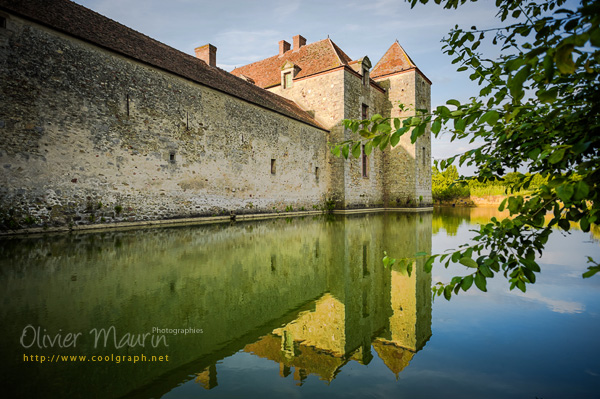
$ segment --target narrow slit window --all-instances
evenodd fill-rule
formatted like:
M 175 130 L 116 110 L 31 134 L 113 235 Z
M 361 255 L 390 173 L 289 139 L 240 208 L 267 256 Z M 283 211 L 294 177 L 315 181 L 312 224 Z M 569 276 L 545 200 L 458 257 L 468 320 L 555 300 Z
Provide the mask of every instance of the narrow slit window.
M 368 105 L 364 104 L 362 104 L 362 119 L 364 120 L 368 119 Z
M 426 166 L 426 148 L 424 147 L 422 147 L 422 154 L 423 162 L 423 166 Z
M 362 76 L 363 80 L 363 84 L 364 86 L 368 86 L 369 82 L 369 73 L 368 69 L 363 69 L 363 74 Z
M 276 161 L 275 159 L 271 159 L 271 174 L 274 175 L 276 174 Z
M 364 178 L 368 178 L 368 157 L 365 150 L 365 145 L 362 145 L 362 177 Z
M 169 160 L 171 163 L 175 163 L 176 161 L 176 156 L 175 152 L 171 152 L 169 155 Z
M 315 167 L 315 176 L 317 183 L 319 180 L 319 167 Z

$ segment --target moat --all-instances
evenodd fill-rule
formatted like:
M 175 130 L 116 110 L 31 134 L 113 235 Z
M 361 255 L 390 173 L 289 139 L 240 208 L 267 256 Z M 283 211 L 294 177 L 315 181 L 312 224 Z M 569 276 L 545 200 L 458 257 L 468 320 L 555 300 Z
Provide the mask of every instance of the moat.
M 600 244 L 595 236 L 575 229 L 569 235 L 553 234 L 542 259 L 538 282 L 524 293 L 510 290 L 501 275 L 489 282 L 487 294 L 473 288 L 449 301 L 431 297 L 430 285 L 467 271 L 461 266 L 448 271 L 438 264 L 430 275 L 422 271 L 423 259 L 416 262 L 410 275 L 395 267 L 385 268 L 381 261 L 384 251 L 394 257 L 410 257 L 419 252 L 438 253 L 466 242 L 476 224 L 488 220 L 496 210 L 476 208 L 439 210 L 414 214 L 394 213 L 345 216 L 312 216 L 223 224 L 115 231 L 0 240 L 0 349 L 3 360 L 0 371 L 5 397 L 83 398 L 308 397 L 595 398 L 600 387 L 600 345 L 596 337 L 600 326 L 600 278 L 582 279 L 587 255 L 600 259 Z

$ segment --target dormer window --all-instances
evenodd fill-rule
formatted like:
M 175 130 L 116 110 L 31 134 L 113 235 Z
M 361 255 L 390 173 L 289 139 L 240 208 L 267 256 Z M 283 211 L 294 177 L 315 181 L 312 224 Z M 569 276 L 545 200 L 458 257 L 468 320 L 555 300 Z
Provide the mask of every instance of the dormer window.
M 292 73 L 290 72 L 285 72 L 283 75 L 283 88 L 286 89 L 291 87 L 292 85 Z
M 301 69 L 298 66 L 288 60 L 281 68 L 281 85 L 283 89 L 291 88 L 293 84 L 293 80 Z
M 361 77 L 363 86 L 368 87 L 370 86 L 370 70 L 372 66 L 370 61 L 368 57 L 364 56 L 363 58 L 350 62 L 351 66 L 357 74 Z

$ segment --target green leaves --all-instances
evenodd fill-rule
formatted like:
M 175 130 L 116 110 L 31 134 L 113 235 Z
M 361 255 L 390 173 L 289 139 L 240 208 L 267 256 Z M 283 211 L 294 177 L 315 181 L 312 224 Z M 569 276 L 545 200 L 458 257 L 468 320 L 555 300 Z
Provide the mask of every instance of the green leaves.
M 349 147 L 350 146 L 346 145 L 342 147 L 342 154 L 345 159 L 348 159 L 349 151 Z
M 575 183 L 574 188 L 574 199 L 577 200 L 583 200 L 587 199 L 590 193 L 590 186 L 584 181 L 582 180 Z
M 474 279 L 475 284 L 477 288 L 484 292 L 487 292 L 487 282 L 485 277 L 480 273 L 476 273 Z
M 389 257 L 386 251 L 384 251 L 384 257 L 382 260 L 384 267 L 387 268 L 392 266 L 396 263 L 396 259 L 392 258 Z
M 480 290 L 487 291 L 487 279 L 501 273 L 507 278 L 511 288 L 525 291 L 527 284 L 534 283 L 540 269 L 535 257 L 542 254 L 551 234 L 559 229 L 568 230 L 578 225 L 584 231 L 591 231 L 600 219 L 600 119 L 598 115 L 600 59 L 600 28 L 597 14 L 587 5 L 574 5 L 571 10 L 554 10 L 555 1 L 522 3 L 505 0 L 497 0 L 498 17 L 503 21 L 514 15 L 519 19 L 497 30 L 471 31 L 455 27 L 443 41 L 443 49 L 460 71 L 470 71 L 470 78 L 480 86 L 471 98 L 452 99 L 432 110 L 411 110 L 406 106 L 400 106 L 403 117 L 391 120 L 381 113 L 366 121 L 344 121 L 344 127 L 359 135 L 360 143 L 384 150 L 391 145 L 410 145 L 400 137 L 410 131 L 411 144 L 427 135 L 426 126 L 430 124 L 433 136 L 445 132 L 458 149 L 469 141 L 468 150 L 435 163 L 431 178 L 433 198 L 440 199 L 468 196 L 472 187 L 482 187 L 503 177 L 501 184 L 508 197 L 500 203 L 499 210 L 510 210 L 510 216 L 481 225 L 470 244 L 448 254 L 429 256 L 424 262 L 424 269 L 430 272 L 436 259 L 447 267 L 450 262 L 467 268 L 470 275 L 452 278 L 450 282 L 436 284 L 432 289 L 434 293 L 447 299 L 474 284 Z M 357 139 L 332 146 L 334 156 L 358 155 Z M 466 185 L 461 185 L 456 163 L 476 171 L 476 176 Z M 486 57 L 475 51 L 488 48 L 483 42 L 487 39 L 498 48 Z M 455 9 L 467 0 L 435 1 Z M 584 274 L 586 278 L 597 274 L 599 265 L 594 262 Z M 531 173 L 507 172 L 526 169 Z
M 477 268 L 478 266 L 477 262 L 472 259 L 468 257 L 463 257 L 458 261 L 462 264 L 467 267 L 473 268 Z
M 554 87 L 547 90 L 543 89 L 537 90 L 536 95 L 541 103 L 551 103 L 555 101 L 556 101 L 558 93 L 558 87 Z
M 572 53 L 575 47 L 574 44 L 569 43 L 565 43 L 558 47 L 556 51 L 554 59 L 556 64 L 556 66 L 560 73 L 565 74 L 573 74 L 575 71 L 575 64 L 572 57 Z
M 441 120 L 442 119 L 438 118 L 433 122 L 431 129 L 432 133 L 433 133 L 436 135 L 440 132 L 442 124 Z
M 556 192 L 561 201 L 566 202 L 568 202 L 574 194 L 575 190 L 574 186 L 571 184 L 566 183 L 561 185 L 556 188 Z
M 524 84 L 530 75 L 531 67 L 528 63 L 520 69 L 514 76 L 509 78 L 507 82 L 507 86 L 509 90 L 512 97 L 519 100 L 523 97 L 524 93 Z
M 424 265 L 424 271 L 428 273 L 430 273 L 432 269 L 433 265 L 433 263 L 435 260 L 435 256 L 430 256 Z
M 488 111 L 479 118 L 479 123 L 481 124 L 486 123 L 490 125 L 490 126 L 494 126 L 497 122 L 500 116 L 498 112 L 494 110 L 489 110 L 491 111 Z
M 469 275 L 464 277 L 461 284 L 461 289 L 462 287 L 463 291 L 466 291 L 472 286 L 473 282 L 473 276 L 471 275 Z
M 560 148 L 558 149 L 552 153 L 548 160 L 551 164 L 555 164 L 561 161 L 564 157 L 566 150 L 566 148 Z
M 599 264 L 592 259 L 592 258 L 588 256 L 587 259 L 588 259 L 588 263 L 592 264 L 592 266 L 589 266 L 587 271 L 581 276 L 584 278 L 589 278 L 593 276 L 597 273 L 600 272 L 600 264 Z
M 352 150 L 352 156 L 355 158 L 359 158 L 361 154 L 361 143 L 359 142 L 357 142 L 353 145 Z

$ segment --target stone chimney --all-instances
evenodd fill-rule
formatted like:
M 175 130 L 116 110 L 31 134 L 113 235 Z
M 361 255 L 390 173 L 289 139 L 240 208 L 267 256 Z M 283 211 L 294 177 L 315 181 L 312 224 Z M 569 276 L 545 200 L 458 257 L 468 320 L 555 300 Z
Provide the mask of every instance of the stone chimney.
M 290 50 L 290 43 L 284 40 L 280 40 L 282 41 L 279 41 L 279 55 L 283 55 L 286 52 Z
M 293 49 L 294 51 L 298 51 L 302 46 L 306 45 L 306 40 L 303 36 L 299 35 L 297 35 L 293 37 Z
M 195 48 L 196 57 L 202 60 L 210 66 L 216 67 L 216 56 L 217 48 L 211 44 L 207 44 L 202 46 Z

